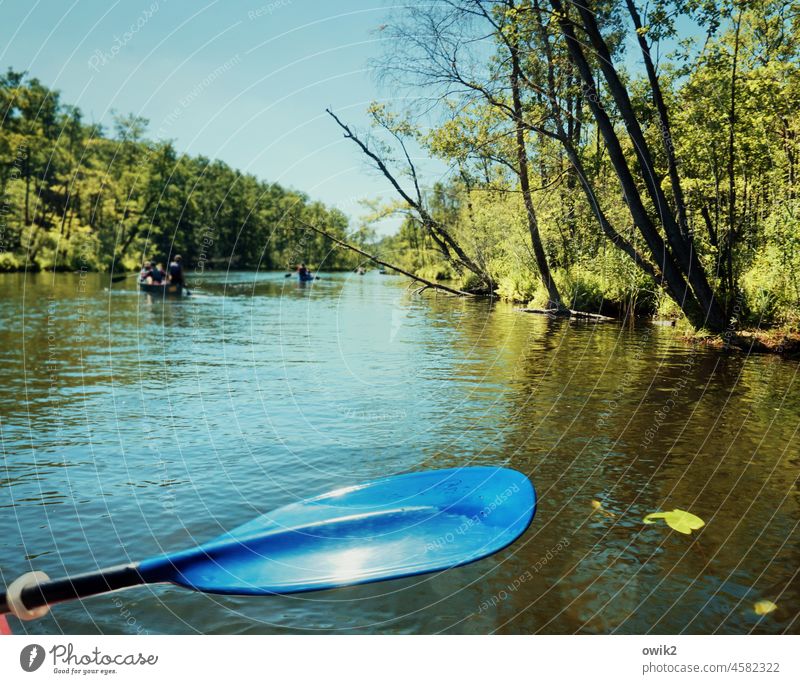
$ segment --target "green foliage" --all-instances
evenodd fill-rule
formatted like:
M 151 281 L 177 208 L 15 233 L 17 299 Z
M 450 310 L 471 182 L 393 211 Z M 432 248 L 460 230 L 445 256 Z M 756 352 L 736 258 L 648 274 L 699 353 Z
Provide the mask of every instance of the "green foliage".
M 426 120 L 437 122 L 415 138 L 456 171 L 447 185 L 438 187 L 430 198 L 431 206 L 464 250 L 492 279 L 500 296 L 544 308 L 548 300 L 533 254 L 534 231 L 540 236 L 547 264 L 565 306 L 618 315 L 628 312 L 703 324 L 697 303 L 682 304 L 679 278 L 667 291 L 610 238 L 608 225 L 660 273 L 658 240 L 667 243 L 677 269 L 687 274 L 678 249 L 683 241 L 666 233 L 664 216 L 673 216 L 691 236 L 692 250 L 722 310 L 709 325 L 716 330 L 729 319 L 734 326 L 797 326 L 800 318 L 800 24 L 786 1 L 774 0 L 721 4 L 703 0 L 676 3 L 660 0 L 639 9 L 640 34 L 650 45 L 669 126 L 665 128 L 638 43 L 634 22 L 626 3 L 608 0 L 592 8 L 641 128 L 668 207 L 659 207 L 646 186 L 644 169 L 593 49 L 584 51 L 597 76 L 598 90 L 590 93 L 578 77 L 556 20 L 540 21 L 542 14 L 485 2 L 415 11 L 405 33 L 415 38 L 398 68 L 405 77 L 418 71 L 421 85 L 444 82 L 439 96 L 426 100 Z M 633 215 L 588 99 L 599 98 L 618 135 L 621 152 L 636 184 L 648 219 Z M 532 228 L 522 197 L 516 125 L 512 110 L 509 44 L 518 45 L 524 144 L 535 217 Z M 405 228 L 392 243 L 393 254 L 414 271 L 444 260 L 435 245 Z M 681 39 L 682 24 L 694 21 L 701 40 Z M 579 27 L 583 22 L 567 2 L 564 11 Z M 383 108 L 380 116 L 410 129 L 405 118 L 391 118 Z M 678 183 L 670 175 L 670 157 L 676 159 Z M 492 21 L 480 22 L 478 8 L 491 12 Z M 641 226 L 650 219 L 657 240 Z M 690 299 L 704 289 L 694 280 Z
M 433 263 L 416 269 L 416 274 L 423 278 L 433 281 L 439 281 L 450 280 L 454 278 L 454 273 L 448 264 L 438 262 L 440 263 Z
M 10 252 L 0 252 L 0 272 L 12 272 L 21 270 L 23 263 L 16 255 Z
M 800 201 L 794 200 L 784 203 L 764 220 L 758 247 L 753 253 L 750 265 L 742 277 L 741 286 L 748 306 L 746 322 L 751 325 L 764 326 L 792 323 L 800 318 L 800 227 Z
M 518 302 L 527 302 L 529 306 L 543 308 L 547 306 L 548 298 L 547 292 L 534 272 L 530 271 L 524 271 L 500 277 L 497 281 L 498 285 L 498 293 L 501 297 Z
M 98 126 L 83 123 L 80 110 L 60 102 L 59 93 L 42 85 L 38 80 L 10 70 L 0 78 L 0 109 L 4 116 L 0 132 L 0 187 L 5 209 L 0 219 L 0 270 L 35 269 L 62 270 L 136 270 L 145 258 L 165 262 L 173 254 L 182 253 L 188 270 L 233 266 L 239 268 L 282 269 L 303 261 L 328 270 L 351 269 L 357 260 L 347 251 L 333 250 L 329 240 L 296 224 L 293 217 L 323 228 L 340 238 L 347 234 L 347 217 L 299 193 L 240 172 L 219 161 L 178 154 L 170 142 L 145 140 L 147 121 L 138 116 L 115 116 L 112 136 L 105 135 Z

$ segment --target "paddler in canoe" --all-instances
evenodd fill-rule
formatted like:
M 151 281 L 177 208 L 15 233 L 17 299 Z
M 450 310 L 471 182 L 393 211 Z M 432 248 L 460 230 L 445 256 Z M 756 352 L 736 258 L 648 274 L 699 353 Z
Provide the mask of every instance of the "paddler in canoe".
M 297 273 L 300 281 L 305 282 L 314 280 L 314 276 L 309 270 L 304 263 L 300 263 L 297 268 Z
M 166 273 L 161 262 L 154 267 L 152 261 L 145 261 L 139 275 L 139 282 L 144 284 L 163 285 L 166 277 Z
M 182 264 L 182 258 L 179 254 L 174 257 L 174 260 L 169 265 L 169 283 L 183 287 L 185 286 L 184 274 Z
M 169 270 L 165 271 L 161 263 L 154 266 L 152 261 L 145 261 L 139 275 L 139 289 L 144 292 L 161 296 L 168 295 L 181 295 L 185 291 L 190 294 L 186 286 L 181 255 L 176 255 L 169 265 Z
M 149 284 L 153 282 L 152 280 L 153 272 L 152 263 L 149 261 L 144 261 L 142 268 L 139 275 L 139 282 Z
M 166 273 L 164 269 L 163 264 L 159 263 L 151 270 L 151 276 L 153 284 L 159 285 L 163 284 L 166 277 Z

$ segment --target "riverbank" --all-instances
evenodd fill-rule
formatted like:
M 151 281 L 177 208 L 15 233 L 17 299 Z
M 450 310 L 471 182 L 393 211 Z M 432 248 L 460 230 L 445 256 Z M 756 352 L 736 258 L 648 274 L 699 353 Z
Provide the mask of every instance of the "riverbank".
M 751 354 L 776 354 L 793 359 L 800 358 L 800 334 L 781 328 L 767 329 L 744 330 L 716 335 L 709 334 L 703 331 L 683 336 L 684 341 L 721 350 L 735 350 Z
M 679 338 L 688 343 L 726 351 L 734 350 L 748 353 L 763 354 L 777 354 L 791 359 L 800 358 L 800 334 L 784 328 L 741 330 L 734 333 L 711 334 L 704 330 L 694 332 L 684 321 L 687 330 L 680 333 Z M 568 318 L 596 323 L 624 323 L 627 318 L 615 318 L 587 312 L 570 310 Z M 661 327 L 680 327 L 679 321 L 651 319 L 644 317 L 634 317 L 634 319 Z M 516 308 L 520 312 L 554 316 L 555 310 L 532 308 Z

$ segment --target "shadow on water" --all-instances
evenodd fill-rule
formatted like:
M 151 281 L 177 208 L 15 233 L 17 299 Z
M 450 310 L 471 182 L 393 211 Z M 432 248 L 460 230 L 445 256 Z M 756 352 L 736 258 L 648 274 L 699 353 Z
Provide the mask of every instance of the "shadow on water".
M 393 473 L 472 464 L 507 464 L 529 474 L 540 496 L 537 517 L 520 542 L 489 559 L 444 573 L 317 594 L 264 598 L 205 596 L 170 587 L 151 587 L 60 606 L 47 618 L 17 629 L 40 633 L 458 632 L 559 633 L 798 632 L 800 550 L 794 541 L 799 517 L 796 444 L 800 410 L 796 362 L 689 348 L 667 328 L 576 323 L 522 314 L 505 304 L 463 300 L 430 291 L 415 297 L 401 278 L 339 274 L 303 285 L 281 273 L 207 273 L 192 283 L 193 296 L 169 301 L 138 293 L 132 280 L 111 286 L 107 275 L 0 275 L 2 314 L 0 408 L 4 467 L 0 479 L 0 579 L 6 582 L 33 567 L 55 574 L 137 559 L 203 541 L 270 508 L 331 488 Z M 687 509 L 707 522 L 692 538 L 641 520 L 649 511 Z M 753 603 L 772 599 L 779 609 L 761 619 L 754 614 Z

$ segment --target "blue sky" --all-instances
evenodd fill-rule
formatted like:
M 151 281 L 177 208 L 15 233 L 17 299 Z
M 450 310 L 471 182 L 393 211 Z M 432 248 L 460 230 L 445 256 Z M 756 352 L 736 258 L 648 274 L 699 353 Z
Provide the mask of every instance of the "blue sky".
M 306 0 L 79 0 L 0 1 L 0 67 L 25 71 L 62 92 L 62 101 L 80 106 L 86 120 L 111 125 L 113 111 L 138 113 L 150 120 L 149 137 L 173 139 L 178 150 L 217 158 L 263 179 L 299 189 L 356 217 L 363 212 L 357 200 L 367 197 L 392 197 L 383 178 L 370 169 L 353 144 L 345 140 L 323 109 L 330 106 L 344 119 L 366 129 L 365 109 L 372 99 L 392 103 L 391 94 L 380 88 L 367 63 L 387 48 L 379 27 L 392 15 L 392 3 L 379 0 L 339 0 L 329 3 Z M 428 165 L 430 184 L 442 173 L 442 166 Z

